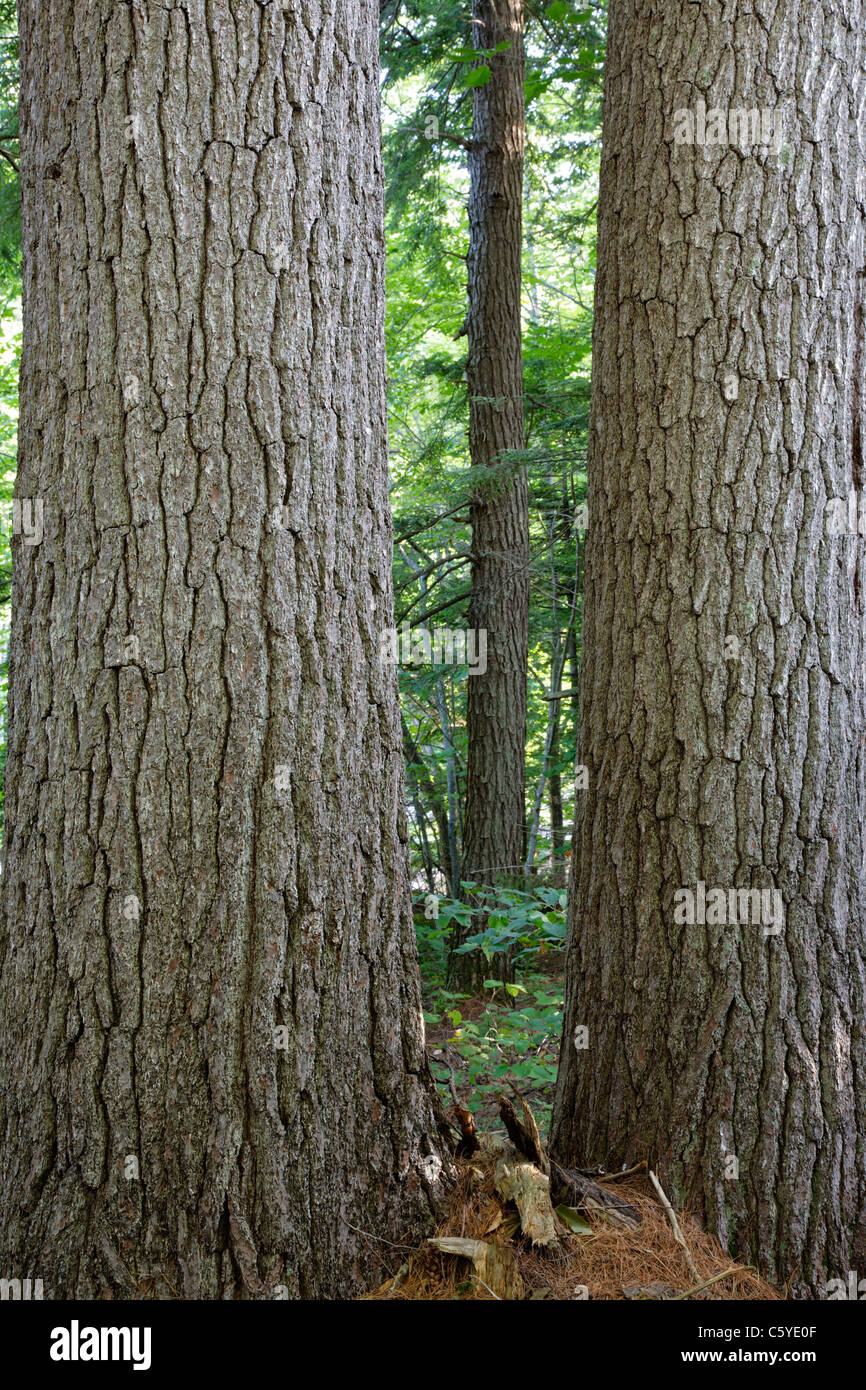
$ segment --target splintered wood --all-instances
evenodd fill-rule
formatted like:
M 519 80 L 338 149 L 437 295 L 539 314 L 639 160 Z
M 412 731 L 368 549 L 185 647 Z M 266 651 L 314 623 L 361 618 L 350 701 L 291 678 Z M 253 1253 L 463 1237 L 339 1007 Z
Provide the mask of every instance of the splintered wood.
M 521 1109 L 520 1116 L 510 1098 L 501 1093 L 497 1097 L 501 1118 L 511 1141 L 510 1145 L 499 1136 L 489 1136 L 488 1150 L 497 1153 L 494 1182 L 496 1192 L 504 1202 L 514 1204 L 519 1216 L 521 1233 L 536 1247 L 556 1247 L 558 1243 L 556 1220 L 551 1200 L 549 1175 L 550 1167 L 533 1115 L 522 1097 L 516 1096 Z
M 509 1145 L 508 1150 L 500 1155 L 495 1166 L 495 1190 L 504 1201 L 514 1203 L 519 1213 L 521 1230 L 534 1246 L 554 1246 L 558 1244 L 553 1207 L 551 1202 L 549 1178 L 514 1147 Z
M 481 1284 L 497 1299 L 506 1300 L 521 1299 L 524 1294 L 524 1286 L 519 1271 L 515 1252 L 508 1247 L 489 1243 L 478 1239 L 451 1237 L 431 1238 L 428 1243 L 440 1252 L 462 1257 L 472 1261 L 475 1274 Z

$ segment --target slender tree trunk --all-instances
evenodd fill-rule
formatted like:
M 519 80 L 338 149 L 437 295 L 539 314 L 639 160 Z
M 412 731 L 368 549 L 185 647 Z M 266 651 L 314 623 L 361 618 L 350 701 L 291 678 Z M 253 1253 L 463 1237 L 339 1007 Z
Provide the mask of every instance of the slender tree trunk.
M 477 48 L 490 49 L 507 42 L 508 50 L 483 59 L 492 72 L 489 81 L 474 92 L 473 150 L 470 154 L 468 359 L 467 370 L 470 417 L 469 443 L 472 466 L 488 468 L 497 465 L 504 451 L 522 449 L 524 440 L 521 332 L 522 197 L 525 117 L 524 102 L 523 0 L 473 0 L 474 41 Z M 462 878 L 487 885 L 519 878 L 524 856 L 525 797 L 524 791 L 529 584 L 529 517 L 525 469 L 504 466 L 493 480 L 477 488 L 471 507 L 473 553 L 469 627 L 487 632 L 487 670 L 468 680 L 467 735 L 467 786 Z M 475 987 L 491 970 L 477 954 L 451 955 L 451 981 L 463 988 Z M 500 957 L 492 968 L 510 973 L 509 963 Z
M 183 8 L 21 0 L 20 17 L 25 300 L 18 495 L 45 505 L 42 543 L 15 542 L 0 993 L 0 1263 L 4 1274 L 43 1277 L 46 1296 L 320 1297 L 348 1294 L 380 1275 L 394 1243 L 423 1226 L 442 1189 L 444 1150 L 425 1055 L 409 891 L 401 741 L 394 669 L 379 662 L 380 634 L 393 622 L 384 404 L 382 178 L 378 129 L 377 6 L 369 0 L 309 5 L 193 0 Z
M 862 403 L 864 255 L 864 11 L 858 0 L 799 0 L 739 7 L 611 0 L 609 23 L 596 299 L 579 754 L 590 781 L 578 799 L 562 1057 L 553 1113 L 552 1149 L 559 1162 L 614 1167 L 647 1157 L 674 1202 L 692 1207 L 728 1247 L 798 1293 L 822 1295 L 828 1278 L 866 1271 L 866 878 L 866 712 L 864 708 L 864 539 L 832 534 L 833 499 L 862 498 L 864 475 Z M 677 114 L 703 100 L 708 110 L 770 110 L 781 123 L 779 140 L 677 145 Z M 757 924 L 753 900 L 730 902 L 730 888 L 777 890 Z M 703 915 L 698 907 L 699 883 L 725 891 Z
M 457 820 L 458 790 L 456 757 L 443 680 L 440 674 L 435 681 L 437 709 L 445 753 L 446 776 L 447 816 L 445 823 L 449 866 L 447 874 L 450 886 L 449 891 L 455 897 L 459 891 L 460 869 L 458 847 Z M 420 566 L 401 548 L 402 557 L 418 579 L 420 588 L 419 619 L 422 626 L 427 626 L 427 578 Z
M 564 835 L 561 774 L 558 769 L 560 758 L 560 732 L 562 720 L 562 701 L 553 702 L 552 713 L 554 717 L 550 730 L 548 787 L 551 824 L 551 881 L 556 886 L 564 885 L 563 869 Z M 560 688 L 564 677 L 564 666 L 568 651 L 568 643 L 574 629 L 573 620 L 569 625 L 565 635 L 564 653 L 561 657 L 562 640 L 558 624 L 558 610 L 559 588 L 555 565 L 555 523 L 551 517 L 548 539 L 551 571 L 551 609 L 553 617 L 553 647 L 551 659 L 551 693 Z M 553 681 L 559 679 L 560 685 L 554 685 Z
M 448 846 L 449 870 L 452 896 L 456 898 L 460 891 L 460 868 L 458 819 L 459 795 L 456 751 L 443 680 L 440 675 L 436 681 L 436 693 L 439 722 L 445 750 Z
M 402 721 L 403 744 L 405 759 L 412 769 L 412 774 L 419 791 L 423 790 L 437 829 L 439 842 L 438 867 L 447 880 L 449 893 L 456 895 L 457 885 L 454 875 L 457 867 L 451 846 L 451 828 L 449 814 L 437 792 L 435 784 L 427 769 L 421 753 L 410 732 L 404 717 Z
M 565 838 L 561 773 L 557 771 L 552 771 L 549 778 L 549 798 L 551 821 L 552 867 L 552 885 L 558 887 L 565 887 Z M 559 726 L 557 721 L 551 751 L 551 760 L 557 765 L 561 756 Z
M 553 758 L 553 749 L 557 741 L 560 718 L 561 700 L 550 700 L 548 704 L 547 725 L 541 767 L 530 816 L 527 853 L 523 871 L 528 882 L 532 873 L 545 785 Z M 573 601 L 564 643 L 557 627 L 558 619 L 554 602 L 554 631 L 553 654 L 551 665 L 551 694 L 558 692 L 562 685 L 568 638 L 573 630 L 576 614 L 576 603 Z M 554 573 L 554 597 L 556 591 Z
M 571 727 L 576 730 L 579 714 L 579 679 L 578 634 L 582 626 L 582 568 L 583 536 L 577 532 L 575 548 L 575 568 L 571 600 L 575 615 L 575 620 L 567 633 L 566 646 L 568 673 L 563 669 L 563 681 L 573 693 L 569 697 L 571 712 Z M 575 504 L 574 473 L 563 475 L 561 516 L 563 528 L 574 527 Z M 561 868 L 557 878 L 557 886 L 567 886 L 571 849 L 570 838 L 573 821 L 567 836 L 563 824 L 561 858 Z M 563 729 L 565 712 L 564 703 L 560 710 L 559 731 Z M 560 816 L 564 823 L 564 811 L 560 807 Z
M 420 853 L 429 895 L 433 894 L 436 888 L 433 862 L 427 833 L 426 812 L 420 794 L 417 775 L 414 766 L 410 764 L 407 768 L 407 788 L 416 823 Z

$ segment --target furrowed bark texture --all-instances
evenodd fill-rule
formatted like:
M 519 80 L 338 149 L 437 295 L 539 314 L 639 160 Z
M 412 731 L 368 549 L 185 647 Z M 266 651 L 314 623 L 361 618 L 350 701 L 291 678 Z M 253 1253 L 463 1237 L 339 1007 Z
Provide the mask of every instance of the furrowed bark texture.
M 470 458 L 474 467 L 496 466 L 504 452 L 524 448 L 521 317 L 522 194 L 525 129 L 523 19 L 523 0 L 473 0 L 474 45 L 487 50 L 508 42 L 508 50 L 483 59 L 492 72 L 489 82 L 474 91 L 473 148 L 468 159 L 470 175 L 467 332 Z M 484 885 L 519 876 L 523 860 L 525 812 L 524 788 L 529 581 L 529 532 L 527 482 L 523 468 L 508 468 L 476 491 L 471 505 L 472 560 L 469 628 L 487 631 L 487 671 L 469 678 L 467 712 L 467 784 L 462 877 Z M 469 986 L 490 972 L 475 953 L 451 958 L 454 981 Z
M 208 0 L 166 6 L 26 0 L 20 5 L 25 287 L 19 496 L 44 501 L 42 543 L 15 540 L 0 1001 L 1 1271 L 43 1277 L 46 1296 L 344 1296 L 377 1277 L 393 1243 L 427 1223 L 444 1154 L 426 1062 L 408 884 L 401 742 L 393 668 L 379 665 L 380 634 L 392 621 L 384 398 L 382 176 L 379 148 L 377 6 L 370 0 L 298 0 L 284 5 Z
M 866 1268 L 866 1058 L 864 836 L 866 814 L 866 719 L 864 715 L 864 538 L 828 534 L 826 503 L 863 490 L 864 49 L 866 14 L 860 0 L 760 0 L 748 5 L 611 2 L 606 80 L 590 455 L 579 760 L 590 772 L 577 801 L 563 1050 L 554 1109 L 551 1152 L 564 1166 L 617 1165 L 650 1158 L 674 1204 L 691 1204 L 728 1246 L 801 1294 L 822 1296 L 827 1278 Z M 702 881 L 711 887 L 774 887 L 783 895 L 785 925 L 777 936 L 754 924 L 675 925 L 674 893 Z M 711 108 L 775 109 L 784 123 L 778 149 L 758 144 L 674 145 L 674 114 L 702 100 Z

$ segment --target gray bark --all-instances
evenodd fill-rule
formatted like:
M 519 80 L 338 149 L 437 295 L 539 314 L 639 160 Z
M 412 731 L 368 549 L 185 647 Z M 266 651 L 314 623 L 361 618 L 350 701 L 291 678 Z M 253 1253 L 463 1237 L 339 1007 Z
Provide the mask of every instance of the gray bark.
M 578 793 L 563 1051 L 553 1114 L 552 1153 L 565 1166 L 618 1165 L 649 1158 L 674 1204 L 689 1205 L 729 1247 L 799 1293 L 821 1296 L 827 1279 L 866 1268 L 866 877 L 866 712 L 864 708 L 864 538 L 828 535 L 826 503 L 863 489 L 864 72 L 865 16 L 861 0 L 760 0 L 748 5 L 611 2 L 605 94 L 578 761 L 589 767 L 589 787 Z M 785 114 L 780 148 L 674 145 L 674 113 L 704 98 L 707 108 L 777 108 Z M 778 936 L 751 924 L 676 925 L 673 894 L 702 880 L 709 886 L 776 888 L 786 917 Z M 588 1028 L 588 1048 L 574 1046 L 578 1026 Z
M 343 1296 L 379 1277 L 395 1243 L 423 1227 L 444 1188 L 436 1173 L 446 1158 L 426 1061 L 409 893 L 401 743 L 394 668 L 379 662 L 380 633 L 393 623 L 384 403 L 382 177 L 379 140 L 377 6 L 370 0 L 191 0 L 185 7 L 23 0 L 20 7 L 25 302 L 18 495 L 45 502 L 42 544 L 15 543 L 0 981 L 0 1261 L 4 1272 L 43 1277 L 47 1298 Z

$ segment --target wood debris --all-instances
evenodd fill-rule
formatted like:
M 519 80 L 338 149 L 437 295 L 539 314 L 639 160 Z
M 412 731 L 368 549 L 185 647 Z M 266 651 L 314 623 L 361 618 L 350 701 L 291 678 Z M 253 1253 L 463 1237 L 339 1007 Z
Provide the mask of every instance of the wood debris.
M 563 1204 L 583 1212 L 597 1215 L 611 1224 L 629 1230 L 634 1230 L 640 1225 L 642 1218 L 634 1207 L 580 1171 L 567 1169 L 554 1164 L 552 1178 L 554 1199 L 558 1205 Z
M 471 1261 L 478 1281 L 497 1299 L 506 1300 L 521 1299 L 524 1295 L 524 1284 L 519 1272 L 516 1254 L 511 1248 L 475 1239 L 445 1236 L 429 1239 L 429 1245 L 442 1253 L 461 1257 Z
M 494 1178 L 496 1192 L 505 1201 L 514 1202 L 519 1214 L 522 1233 L 530 1240 L 533 1246 L 556 1246 L 558 1242 L 554 1212 L 550 1200 L 550 1179 L 513 1147 L 497 1159 Z

